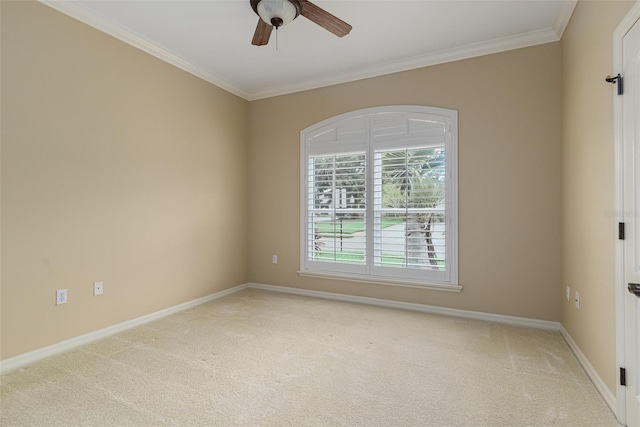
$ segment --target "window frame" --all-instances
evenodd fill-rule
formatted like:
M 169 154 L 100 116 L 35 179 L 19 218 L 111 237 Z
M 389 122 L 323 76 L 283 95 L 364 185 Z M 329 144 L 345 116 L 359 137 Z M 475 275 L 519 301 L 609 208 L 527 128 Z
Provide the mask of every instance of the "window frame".
M 458 282 L 458 198 L 457 175 L 458 127 L 456 110 L 425 106 L 405 105 L 397 105 L 362 109 L 349 112 L 329 118 L 300 131 L 300 269 L 298 273 L 302 276 L 320 277 L 360 282 L 455 291 L 463 289 Z M 427 142 L 413 143 L 392 141 L 383 143 L 377 146 L 373 134 L 373 123 L 377 120 L 384 120 L 384 117 L 409 119 L 413 118 L 424 119 L 430 117 L 440 120 L 445 124 L 444 138 L 446 183 L 445 188 L 445 210 L 446 214 L 445 233 L 446 248 L 445 263 L 445 271 L 440 274 L 426 270 L 368 265 L 364 268 L 354 268 L 349 264 L 314 261 L 308 259 L 308 252 L 311 244 L 308 233 L 308 183 L 309 159 L 315 155 L 338 155 L 364 151 L 366 160 L 366 240 L 372 242 L 374 235 L 374 166 L 376 152 L 397 148 L 398 149 L 424 147 Z M 310 142 L 315 138 L 331 132 L 339 132 L 341 125 L 348 129 L 351 124 L 365 126 L 362 135 L 351 140 L 347 137 L 335 141 L 319 142 Z M 369 248 L 374 244 L 368 243 Z

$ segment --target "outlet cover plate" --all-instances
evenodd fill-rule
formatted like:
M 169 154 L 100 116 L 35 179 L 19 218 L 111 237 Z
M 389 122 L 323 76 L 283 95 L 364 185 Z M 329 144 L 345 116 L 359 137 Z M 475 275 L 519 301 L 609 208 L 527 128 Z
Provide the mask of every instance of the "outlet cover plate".
M 103 289 L 103 287 L 104 285 L 102 281 L 97 281 L 99 282 L 94 282 L 94 296 L 99 296 L 103 294 L 104 287 Z
M 56 291 L 56 305 L 66 304 L 67 302 L 67 289 L 60 289 Z

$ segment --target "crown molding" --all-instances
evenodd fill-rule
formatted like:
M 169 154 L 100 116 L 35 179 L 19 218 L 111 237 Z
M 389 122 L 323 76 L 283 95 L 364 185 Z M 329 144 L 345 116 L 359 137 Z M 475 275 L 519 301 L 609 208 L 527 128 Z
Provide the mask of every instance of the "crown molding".
M 163 61 L 175 66 L 220 88 L 245 99 L 250 98 L 248 93 L 230 82 L 177 55 L 157 44 L 150 41 L 112 21 L 86 8 L 74 1 L 37 0 L 41 3 L 126 43 L 143 51 Z
M 75 1 L 37 0 L 41 3 L 118 39 L 153 56 L 242 98 L 251 101 L 283 95 L 344 83 L 415 69 L 538 45 L 559 41 L 577 4 L 577 0 L 567 0 L 562 2 L 562 6 L 551 28 L 469 45 L 459 48 L 446 50 L 371 66 L 358 70 L 300 83 L 274 86 L 268 88 L 252 91 L 245 90 L 223 78 L 179 56 L 108 19 L 91 11 Z
M 352 72 L 292 85 L 276 86 L 263 90 L 251 92 L 248 100 L 250 101 L 277 96 L 313 89 L 390 74 L 420 68 L 513 50 L 557 41 L 560 39 L 554 29 L 549 28 L 517 35 L 469 45 L 459 48 L 445 50 L 401 60 L 389 62 Z
M 577 4 L 578 0 L 566 0 L 562 2 L 560 10 L 553 23 L 552 28 L 557 35 L 558 39 L 561 39 L 565 30 L 574 11 Z

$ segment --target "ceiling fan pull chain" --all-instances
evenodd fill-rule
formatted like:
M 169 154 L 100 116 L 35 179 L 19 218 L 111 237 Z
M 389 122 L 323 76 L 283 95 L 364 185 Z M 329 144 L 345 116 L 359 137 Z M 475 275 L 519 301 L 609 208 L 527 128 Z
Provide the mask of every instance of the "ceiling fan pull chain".
M 278 51 L 279 45 L 279 40 L 278 36 L 279 32 L 278 29 L 279 27 L 277 26 L 275 27 L 276 31 L 276 51 Z

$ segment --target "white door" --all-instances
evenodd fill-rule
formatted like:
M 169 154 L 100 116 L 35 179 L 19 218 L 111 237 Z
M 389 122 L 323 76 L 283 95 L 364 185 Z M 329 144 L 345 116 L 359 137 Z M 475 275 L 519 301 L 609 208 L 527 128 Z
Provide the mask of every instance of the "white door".
M 640 20 L 636 22 L 623 38 L 623 71 L 624 93 L 622 102 L 624 166 L 624 209 L 627 234 L 624 246 L 625 260 L 625 285 L 631 289 L 625 293 L 625 358 L 627 387 L 626 394 L 626 419 L 628 427 L 640 427 L 640 364 L 638 360 L 640 356 Z M 637 295 L 630 291 L 637 285 Z

